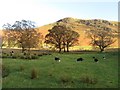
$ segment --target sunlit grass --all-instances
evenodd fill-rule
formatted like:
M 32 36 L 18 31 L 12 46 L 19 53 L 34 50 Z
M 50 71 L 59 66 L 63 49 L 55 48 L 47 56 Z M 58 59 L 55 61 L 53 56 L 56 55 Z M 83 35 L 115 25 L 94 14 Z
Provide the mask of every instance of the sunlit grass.
M 3 64 L 7 66 L 8 67 L 10 72 L 8 76 L 4 78 L 3 79 L 3 88 L 12 88 L 10 87 L 17 88 L 22 88 L 20 87 L 27 88 L 70 88 L 110 88 L 114 88 L 118 87 L 118 59 L 117 52 L 107 52 L 105 53 L 101 53 L 81 54 L 77 54 L 63 53 L 65 54 L 53 53 L 52 55 L 48 55 L 39 57 L 40 58 L 36 60 L 32 60 L 12 59 L 3 59 Z M 37 78 L 31 79 L 31 72 L 34 68 L 37 72 Z M 59 64 L 59 62 L 55 62 L 54 57 L 56 56 L 60 57 L 61 61 Z M 77 57 L 78 58 L 80 57 L 84 58 L 84 61 L 82 62 L 76 62 Z M 95 56 L 99 59 L 99 63 L 95 63 L 92 57 Z M 105 60 L 101 57 L 105 56 L 106 58 Z M 20 70 L 21 66 L 25 69 Z M 94 79 L 97 78 L 97 81 Z
M 94 48 L 91 46 L 73 46 L 75 47 L 70 47 L 70 50 L 92 50 Z

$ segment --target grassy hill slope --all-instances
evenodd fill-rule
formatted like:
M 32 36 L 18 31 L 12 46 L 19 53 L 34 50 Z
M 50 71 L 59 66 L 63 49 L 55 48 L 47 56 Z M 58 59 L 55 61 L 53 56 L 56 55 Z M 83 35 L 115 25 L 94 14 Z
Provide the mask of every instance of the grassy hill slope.
M 57 21 L 53 23 L 46 25 L 43 26 L 38 28 L 38 31 L 42 33 L 44 37 L 46 34 L 47 34 L 49 29 L 50 29 L 58 23 L 63 23 L 71 26 L 73 30 L 79 33 L 80 34 L 79 43 L 80 46 L 89 46 L 90 39 L 87 38 L 85 32 L 85 30 L 89 29 L 93 29 L 97 27 L 98 25 L 98 27 L 101 26 L 105 26 L 110 28 L 116 31 L 118 30 L 118 23 L 114 21 L 110 21 L 98 19 L 87 20 L 77 19 L 72 18 L 68 17 L 69 18 L 64 18 Z M 111 46 L 114 47 L 118 47 L 118 40 Z

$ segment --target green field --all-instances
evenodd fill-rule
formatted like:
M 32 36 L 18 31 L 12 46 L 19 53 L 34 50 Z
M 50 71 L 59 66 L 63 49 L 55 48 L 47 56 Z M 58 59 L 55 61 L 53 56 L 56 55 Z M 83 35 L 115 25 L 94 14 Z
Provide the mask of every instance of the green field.
M 7 67 L 8 70 L 9 68 L 9 75 L 6 77 L 4 77 L 2 83 L 3 81 L 2 87 L 5 88 L 117 88 L 118 86 L 118 52 L 111 52 L 99 53 L 96 52 L 92 53 L 85 53 L 81 54 L 77 53 L 78 54 L 72 53 L 63 53 L 65 54 L 54 53 L 51 55 L 40 56 L 39 59 L 31 60 L 13 59 L 7 58 L 3 58 L 2 63 L 3 61 L 3 65 Z M 37 78 L 33 79 L 31 79 L 31 71 L 34 69 L 36 72 Z M 61 58 L 61 62 L 56 62 L 54 59 L 55 56 L 57 56 Z M 77 57 L 78 58 L 80 57 L 84 58 L 84 61 L 82 62 L 76 62 Z M 92 58 L 93 56 L 97 57 L 99 61 L 99 63 L 95 63 Z M 105 55 L 106 59 L 101 58 Z

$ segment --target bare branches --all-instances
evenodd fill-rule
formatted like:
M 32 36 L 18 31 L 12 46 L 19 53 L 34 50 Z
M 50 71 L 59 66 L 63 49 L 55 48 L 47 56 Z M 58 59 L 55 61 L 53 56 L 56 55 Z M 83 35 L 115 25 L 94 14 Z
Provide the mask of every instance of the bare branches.
M 111 29 L 107 27 L 102 27 L 92 30 L 86 30 L 86 33 L 91 40 L 91 44 L 94 46 L 98 46 L 99 47 L 101 52 L 105 50 L 104 49 L 112 44 L 116 41 L 114 37 L 115 37 L 114 31 Z

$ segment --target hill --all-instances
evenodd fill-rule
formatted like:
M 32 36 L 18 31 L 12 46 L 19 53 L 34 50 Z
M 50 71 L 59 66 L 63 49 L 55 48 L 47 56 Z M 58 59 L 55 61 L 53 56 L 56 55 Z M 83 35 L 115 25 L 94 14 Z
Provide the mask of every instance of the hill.
M 45 36 L 48 32 L 49 28 L 50 29 L 58 23 L 63 23 L 68 25 L 72 27 L 72 29 L 80 34 L 79 43 L 80 46 L 89 46 L 90 41 L 91 40 L 87 38 L 85 32 L 85 30 L 89 29 L 93 29 L 97 27 L 105 26 L 110 28 L 116 31 L 118 30 L 118 22 L 112 21 L 110 21 L 99 19 L 86 20 L 73 18 L 69 17 L 65 18 L 64 18 L 57 21 L 53 23 L 47 25 L 41 26 L 43 27 L 38 27 L 38 31 L 42 33 L 44 37 L 45 37 Z M 118 47 L 118 40 L 111 46 L 114 47 Z

